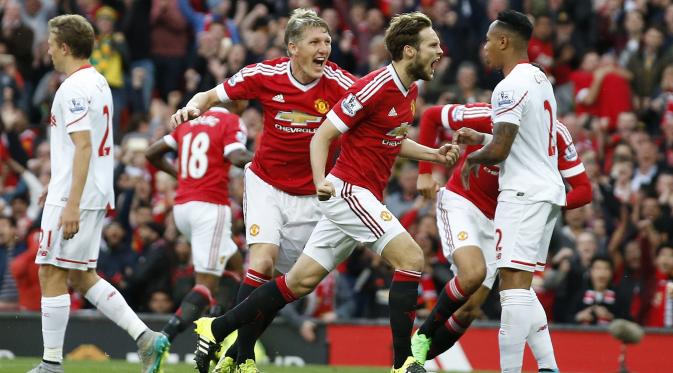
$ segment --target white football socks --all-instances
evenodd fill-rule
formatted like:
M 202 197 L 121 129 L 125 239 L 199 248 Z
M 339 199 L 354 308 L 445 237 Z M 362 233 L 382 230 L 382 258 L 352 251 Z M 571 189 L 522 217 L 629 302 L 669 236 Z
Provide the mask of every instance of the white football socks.
M 531 323 L 531 328 L 527 338 L 527 342 L 533 353 L 537 361 L 538 369 L 558 369 L 554 354 L 553 346 L 550 335 L 546 314 L 542 305 L 533 289 L 529 289 L 533 298 L 533 307 L 530 315 Z
M 501 324 L 499 332 L 500 364 L 502 373 L 517 373 L 521 372 L 523 361 L 523 355 L 527 336 L 529 335 L 531 328 L 531 316 L 534 306 L 534 301 L 531 293 L 529 289 L 511 289 L 500 291 L 500 297 L 502 310 L 501 317 Z
M 41 318 L 42 324 L 42 331 L 44 351 L 43 354 L 43 360 L 58 363 L 62 363 L 63 357 L 63 350 L 64 338 L 69 316 L 70 306 L 70 298 L 69 293 L 54 297 L 41 297 L 41 308 L 42 314 Z
M 90 302 L 102 313 L 108 318 L 114 322 L 120 327 L 128 332 L 135 341 L 147 328 L 146 324 L 138 318 L 138 317 L 128 305 L 120 293 L 110 284 L 105 279 L 101 279 L 89 289 L 85 295 L 86 299 Z

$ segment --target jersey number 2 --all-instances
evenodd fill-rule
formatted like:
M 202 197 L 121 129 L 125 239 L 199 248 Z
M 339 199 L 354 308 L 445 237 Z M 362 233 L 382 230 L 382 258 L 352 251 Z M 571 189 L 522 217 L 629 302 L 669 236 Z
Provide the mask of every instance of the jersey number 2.
M 553 130 L 553 119 L 552 108 L 548 100 L 544 100 L 544 109 L 549 115 L 549 123 L 550 121 L 549 129 L 549 133 L 548 154 L 550 156 L 554 156 L 556 153 L 556 145 Z
M 183 138 L 182 147 L 180 157 L 181 165 L 180 163 L 181 178 L 191 177 L 193 179 L 198 179 L 204 176 L 208 167 L 208 162 L 207 153 L 210 143 L 210 139 L 207 133 L 203 132 L 199 132 L 192 141 L 193 133 L 186 134 Z
M 102 139 L 98 149 L 98 157 L 102 157 L 110 155 L 111 146 L 107 145 L 106 147 L 107 140 L 109 136 L 110 128 L 110 115 L 109 108 L 106 104 L 103 108 L 103 114 L 106 119 L 106 128 Z

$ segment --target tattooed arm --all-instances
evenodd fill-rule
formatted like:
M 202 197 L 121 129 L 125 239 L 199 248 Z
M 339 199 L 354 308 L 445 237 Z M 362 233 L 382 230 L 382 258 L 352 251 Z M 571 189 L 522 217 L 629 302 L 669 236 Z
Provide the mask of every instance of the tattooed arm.
M 494 165 L 500 163 L 506 159 L 510 152 L 512 144 L 518 133 L 519 126 L 512 123 L 502 122 L 494 123 L 493 134 L 493 139 L 486 145 L 479 150 L 472 153 L 468 156 L 461 171 L 461 178 L 465 187 L 469 190 L 469 175 L 471 171 L 477 176 L 479 164 L 488 165 Z

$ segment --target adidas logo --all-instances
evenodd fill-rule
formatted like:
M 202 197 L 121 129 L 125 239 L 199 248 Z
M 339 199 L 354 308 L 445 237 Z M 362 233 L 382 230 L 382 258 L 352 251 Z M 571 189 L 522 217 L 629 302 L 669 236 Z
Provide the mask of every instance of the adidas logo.
M 397 113 L 394 107 L 392 108 L 391 109 L 388 114 L 389 117 L 396 117 L 397 115 Z
M 285 103 L 284 98 L 282 94 L 278 94 L 272 98 L 273 101 L 281 103 Z

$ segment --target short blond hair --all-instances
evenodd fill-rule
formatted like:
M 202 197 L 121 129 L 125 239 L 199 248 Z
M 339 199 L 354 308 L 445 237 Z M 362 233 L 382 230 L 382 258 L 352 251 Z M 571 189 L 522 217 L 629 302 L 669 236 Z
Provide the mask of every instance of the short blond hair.
M 330 32 L 329 27 L 325 20 L 319 17 L 314 10 L 306 8 L 297 8 L 292 12 L 285 29 L 284 40 L 286 47 L 288 46 L 290 42 L 295 43 L 303 37 L 304 30 L 308 28 L 322 28 L 329 34 Z
M 95 39 L 93 27 L 85 18 L 80 15 L 72 14 L 67 14 L 52 18 L 48 23 L 48 29 L 50 33 L 54 34 L 56 41 L 60 44 L 66 44 L 70 49 L 74 57 L 87 59 L 91 57 Z

